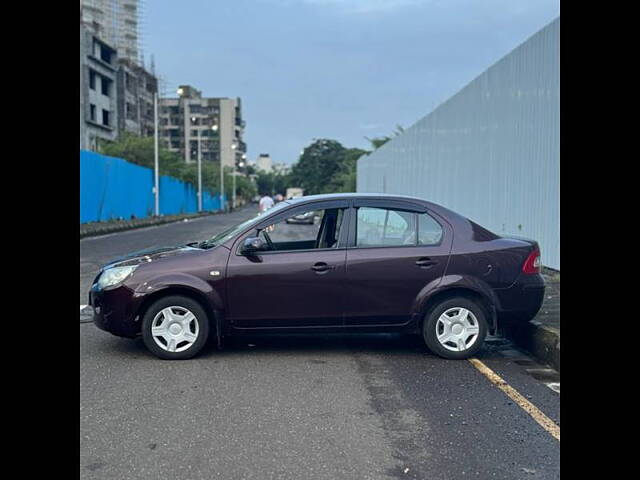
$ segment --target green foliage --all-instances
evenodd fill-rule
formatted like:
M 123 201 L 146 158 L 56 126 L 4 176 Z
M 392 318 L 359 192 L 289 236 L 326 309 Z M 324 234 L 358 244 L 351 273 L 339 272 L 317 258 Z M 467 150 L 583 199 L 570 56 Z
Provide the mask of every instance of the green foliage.
M 286 189 L 293 186 L 290 175 L 284 175 L 273 172 L 267 173 L 263 171 L 258 171 L 256 181 L 257 190 L 259 194 L 266 193 L 272 196 L 277 194 L 281 194 L 284 196 L 286 193 Z
M 305 148 L 298 162 L 293 166 L 290 176 L 291 185 L 303 188 L 306 195 L 324 193 L 349 192 L 355 191 L 356 185 L 356 161 L 368 151 L 356 148 L 346 148 L 337 141 L 328 139 L 317 139 L 309 146 Z

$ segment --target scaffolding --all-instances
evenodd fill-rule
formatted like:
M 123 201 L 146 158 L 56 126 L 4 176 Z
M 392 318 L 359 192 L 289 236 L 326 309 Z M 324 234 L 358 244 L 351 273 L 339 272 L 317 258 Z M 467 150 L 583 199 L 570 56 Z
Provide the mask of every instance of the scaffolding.
M 144 67 L 144 57 L 142 45 L 142 28 L 143 8 L 144 4 L 142 0 L 80 0 L 80 12 L 81 22 L 88 26 L 100 38 L 117 49 L 119 57 L 130 60 Z

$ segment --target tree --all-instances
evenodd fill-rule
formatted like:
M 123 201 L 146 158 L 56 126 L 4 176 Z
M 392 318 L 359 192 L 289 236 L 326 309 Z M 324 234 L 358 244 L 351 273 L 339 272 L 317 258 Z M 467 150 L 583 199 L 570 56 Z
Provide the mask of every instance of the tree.
M 334 140 L 324 139 L 317 139 L 309 146 L 304 149 L 297 163 L 292 167 L 291 176 L 291 180 L 294 186 L 300 187 L 304 189 L 306 195 L 324 193 L 331 190 L 332 179 L 343 171 L 346 151 L 347 149 L 338 142 Z
M 339 193 L 348 192 L 356 192 L 356 180 L 357 160 L 364 155 L 370 153 L 366 150 L 355 148 L 348 148 L 345 153 L 344 161 L 342 165 L 341 171 L 337 173 L 333 178 L 329 188 L 333 192 Z
M 258 171 L 256 181 L 257 189 L 260 194 L 267 193 L 270 195 L 280 194 L 285 195 L 286 189 L 292 185 L 290 176 L 281 174 L 274 172 L 270 172 Z

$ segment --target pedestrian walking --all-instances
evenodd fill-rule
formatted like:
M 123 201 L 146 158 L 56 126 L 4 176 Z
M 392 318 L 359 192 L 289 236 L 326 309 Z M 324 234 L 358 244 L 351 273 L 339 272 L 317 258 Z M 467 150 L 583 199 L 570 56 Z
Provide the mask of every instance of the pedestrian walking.
M 274 206 L 274 200 L 265 192 L 259 202 L 259 212 L 263 212 L 269 209 Z

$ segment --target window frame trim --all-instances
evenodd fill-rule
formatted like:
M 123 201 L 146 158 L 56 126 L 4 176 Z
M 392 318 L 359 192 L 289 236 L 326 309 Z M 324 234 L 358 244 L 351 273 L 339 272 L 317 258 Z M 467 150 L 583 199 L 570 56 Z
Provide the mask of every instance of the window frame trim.
M 438 247 L 442 246 L 445 239 L 446 232 L 446 228 L 436 215 L 429 209 L 423 206 L 412 203 L 396 201 L 387 201 L 375 199 L 368 201 L 359 198 L 351 207 L 350 218 L 356 219 L 349 224 L 349 237 L 347 241 L 346 249 L 358 249 L 363 250 L 367 249 L 394 248 L 421 248 Z M 415 227 L 416 239 L 414 244 L 410 245 L 388 245 L 366 246 L 359 246 L 356 244 L 357 238 L 357 212 L 359 208 L 374 208 L 386 210 L 394 210 L 403 211 L 415 214 Z M 417 215 L 426 214 L 436 222 L 440 227 L 442 231 L 439 242 L 434 244 L 422 245 L 418 243 L 419 233 L 419 219 Z
M 322 200 L 288 208 L 270 217 L 265 218 L 264 220 L 238 235 L 234 243 L 233 250 L 236 256 L 247 256 L 240 253 L 240 249 L 243 242 L 250 234 L 257 234 L 266 227 L 280 222 L 295 215 L 299 212 L 304 212 L 310 209 L 316 210 L 337 209 L 344 208 L 343 224 L 341 228 L 336 246 L 331 248 L 321 248 L 290 250 L 264 251 L 256 252 L 255 256 L 291 253 L 339 251 L 346 249 L 349 232 L 350 222 L 350 213 L 352 201 L 348 200 Z

